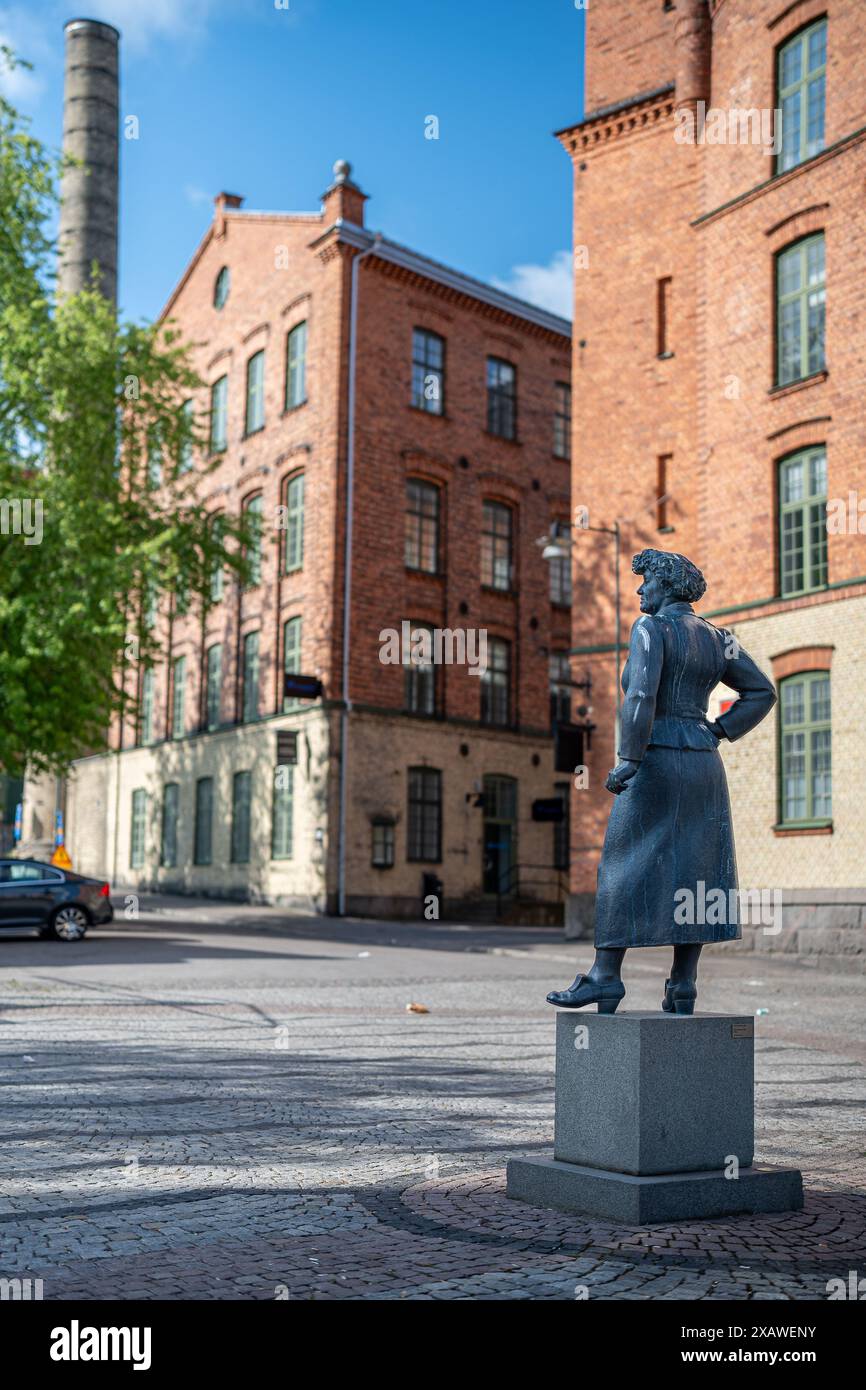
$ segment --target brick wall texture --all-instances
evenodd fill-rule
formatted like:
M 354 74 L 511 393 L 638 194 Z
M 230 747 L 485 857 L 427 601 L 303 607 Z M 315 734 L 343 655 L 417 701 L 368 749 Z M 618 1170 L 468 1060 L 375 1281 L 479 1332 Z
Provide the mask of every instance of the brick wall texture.
M 590 524 L 622 528 L 623 641 L 638 611 L 630 556 L 645 546 L 684 552 L 704 570 L 709 589 L 698 611 L 735 633 L 769 673 L 774 657 L 804 648 L 802 669 L 814 669 L 811 649 L 832 644 L 833 825 L 826 834 L 777 834 L 779 727 L 774 717 L 725 754 L 730 775 L 741 883 L 816 891 L 863 886 L 866 837 L 859 772 L 860 685 L 866 638 L 866 520 L 828 535 L 827 584 L 803 596 L 780 598 L 778 462 L 801 448 L 826 448 L 829 499 L 866 498 L 866 288 L 866 58 L 861 40 L 863 9 L 858 0 L 678 0 L 675 6 L 612 0 L 588 10 L 586 120 L 558 134 L 573 163 L 575 265 L 573 503 L 588 507 Z M 572 886 L 576 903 L 591 895 L 610 801 L 602 786 L 613 756 L 615 671 L 612 537 L 576 533 L 573 672 L 592 679 L 594 734 L 587 789 L 574 792 Z M 783 173 L 759 139 L 732 137 L 731 109 L 771 113 L 777 105 L 777 50 L 826 15 L 827 48 L 824 145 Z M 821 232 L 826 256 L 826 358 L 823 369 L 780 389 L 776 388 L 775 257 L 797 240 Z M 678 135 L 698 114 L 697 100 L 704 101 L 704 141 L 684 142 Z M 724 112 L 725 143 L 709 143 L 711 111 Z M 662 475 L 669 495 L 662 516 L 657 503 Z M 667 305 L 664 324 L 659 323 L 659 294 Z M 785 674 L 798 667 L 789 654 Z
M 556 384 L 570 380 L 570 336 L 567 323 L 515 303 L 505 306 L 443 276 L 372 254 L 358 264 L 353 567 L 352 575 L 346 891 L 349 907 L 418 911 L 424 871 L 441 874 L 449 900 L 482 898 L 483 808 L 476 804 L 485 774 L 517 778 L 516 841 L 522 861 L 552 869 L 553 828 L 531 818 L 532 799 L 554 795 L 549 683 L 548 655 L 569 650 L 570 612 L 551 600 L 550 570 L 536 541 L 569 514 L 570 464 L 553 449 Z M 228 377 L 227 446 L 205 484 L 205 506 L 234 514 L 260 496 L 263 520 L 261 581 L 243 590 L 227 576 L 223 599 L 202 619 L 196 604 L 185 618 L 160 605 L 153 748 L 138 748 L 134 717 L 112 735 L 123 750 L 106 788 L 105 759 L 85 759 L 75 769 L 69 815 L 73 859 L 124 881 L 334 906 L 336 892 L 347 478 L 350 299 L 353 260 L 364 246 L 362 193 L 349 181 L 336 179 L 318 215 L 245 212 L 228 194 L 218 198 L 214 220 L 165 310 L 191 344 L 204 388 L 194 407 L 206 419 L 211 384 Z M 444 629 L 480 629 L 511 644 L 511 715 L 506 728 L 481 726 L 481 682 L 463 664 L 440 667 L 438 717 L 421 719 L 406 712 L 405 669 L 380 662 L 380 633 L 405 620 Z M 443 855 L 432 862 L 409 861 L 406 832 L 408 769 L 418 765 L 442 771 Z M 404 560 L 407 480 L 422 479 L 440 490 L 439 566 L 435 575 L 408 569 Z M 294 848 L 291 862 L 271 860 L 271 778 L 279 729 L 299 731 L 301 754 L 294 776 Z M 513 523 L 513 579 L 508 593 L 481 584 L 482 507 L 487 500 L 506 504 Z M 416 326 L 437 334 L 445 341 L 445 407 L 440 416 L 412 405 L 412 346 Z M 517 369 L 517 435 L 513 442 L 487 432 L 486 358 L 504 358 Z M 322 680 L 324 700 L 302 711 L 283 711 L 283 625 L 295 616 L 303 621 L 299 669 Z M 229 828 L 232 775 L 240 769 L 253 772 L 253 828 L 250 864 L 231 864 Z M 212 865 L 192 864 L 194 783 L 212 775 L 219 810 Z M 291 573 L 282 562 L 285 488 L 302 471 L 305 479 L 304 559 Z M 301 321 L 307 324 L 306 401 L 285 409 L 286 336 Z M 166 780 L 181 784 L 177 865 L 159 863 L 160 811 Z M 246 362 L 264 349 L 264 428 L 245 433 Z M 223 646 L 220 730 L 204 729 L 206 651 L 217 642 Z M 145 864 L 129 864 L 131 793 L 146 787 L 150 806 Z M 242 642 L 259 633 L 259 700 L 254 719 L 245 718 L 242 701 Z M 395 863 L 388 870 L 371 865 L 372 819 L 387 817 L 395 826 Z M 187 658 L 182 736 L 173 738 L 172 663 Z M 561 899 L 564 885 L 552 870 L 537 895 Z M 225 267 L 231 280 L 224 306 L 214 305 L 214 284 Z M 125 673 L 131 698 L 140 687 L 140 669 Z

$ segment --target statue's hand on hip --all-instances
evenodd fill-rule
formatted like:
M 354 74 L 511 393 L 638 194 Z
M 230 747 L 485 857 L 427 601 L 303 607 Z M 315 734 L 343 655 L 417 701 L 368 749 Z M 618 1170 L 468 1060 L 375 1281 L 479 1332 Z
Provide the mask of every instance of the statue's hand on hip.
M 626 789 L 629 782 L 638 771 L 640 764 L 636 761 L 624 760 L 608 773 L 605 785 L 607 790 L 614 794 L 618 795 Z

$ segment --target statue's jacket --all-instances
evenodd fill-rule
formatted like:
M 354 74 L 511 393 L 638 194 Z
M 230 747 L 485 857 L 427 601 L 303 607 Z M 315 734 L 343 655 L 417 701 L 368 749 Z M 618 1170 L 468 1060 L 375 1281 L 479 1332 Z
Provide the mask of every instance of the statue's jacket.
M 766 716 L 777 698 L 772 683 L 732 635 L 696 615 L 689 603 L 679 602 L 637 620 L 632 629 L 628 659 L 624 669 L 619 757 L 640 763 L 637 773 L 613 804 L 599 867 L 595 945 L 605 947 L 720 941 L 740 937 L 736 865 L 729 796 L 717 738 L 707 722 L 708 697 L 721 681 L 740 697 L 716 722 L 728 741 L 742 737 Z

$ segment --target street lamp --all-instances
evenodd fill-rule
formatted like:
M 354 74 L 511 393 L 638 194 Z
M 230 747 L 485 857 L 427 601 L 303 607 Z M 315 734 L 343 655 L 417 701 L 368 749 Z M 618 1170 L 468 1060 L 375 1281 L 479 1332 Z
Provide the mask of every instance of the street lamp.
M 611 528 L 581 524 L 573 529 L 569 523 L 554 520 L 551 524 L 547 535 L 539 538 L 537 544 L 542 547 L 542 558 L 547 561 L 563 558 L 570 558 L 574 544 L 572 529 L 592 531 L 613 536 L 615 541 L 614 565 L 615 569 L 615 678 L 616 700 L 615 735 L 615 755 L 617 759 L 620 736 L 622 690 L 620 682 L 621 633 L 620 558 L 621 537 L 619 524 L 616 520 Z

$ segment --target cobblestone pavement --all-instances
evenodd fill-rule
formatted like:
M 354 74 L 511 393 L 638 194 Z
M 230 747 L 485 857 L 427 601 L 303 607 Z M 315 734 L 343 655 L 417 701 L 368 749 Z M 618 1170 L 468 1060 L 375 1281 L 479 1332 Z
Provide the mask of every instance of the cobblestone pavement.
M 3 1141 L 0 1156 L 0 1278 L 42 1278 L 45 1299 L 823 1299 L 830 1279 L 866 1274 L 866 1046 L 862 1034 L 864 979 L 720 950 L 706 953 L 700 1007 L 735 1012 L 770 1011 L 757 1017 L 757 1161 L 801 1166 L 808 1194 L 804 1212 L 634 1229 L 514 1204 L 503 1195 L 507 1157 L 551 1151 L 553 1111 L 553 1015 L 543 996 L 588 963 L 587 949 L 565 945 L 556 931 L 291 920 L 272 910 L 145 900 L 140 920 L 91 934 L 80 946 L 0 937 L 0 1032 Z M 668 952 L 645 951 L 627 966 L 628 1007 L 659 1007 Z M 428 1015 L 406 1012 L 410 1000 L 428 1005 Z

